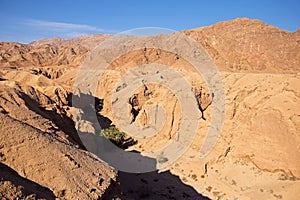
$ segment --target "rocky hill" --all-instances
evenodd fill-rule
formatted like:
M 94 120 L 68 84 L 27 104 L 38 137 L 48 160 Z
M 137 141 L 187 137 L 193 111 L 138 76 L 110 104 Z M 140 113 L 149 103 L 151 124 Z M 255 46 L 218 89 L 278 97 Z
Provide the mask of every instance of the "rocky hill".
M 107 38 L 113 35 L 103 34 L 96 34 L 94 35 L 86 35 L 75 38 L 68 39 L 64 39 L 59 37 L 54 37 L 50 39 L 44 39 L 35 41 L 30 43 L 30 45 L 35 46 L 40 46 L 46 44 L 55 45 L 66 46 L 79 45 L 89 50 L 91 50 Z
M 111 64 L 98 83 L 95 98 L 103 99 L 103 108 L 97 114 L 99 123 L 116 124 L 117 120 L 112 110 L 111 98 L 116 92 L 115 87 L 126 72 L 138 65 L 153 63 L 166 64 L 181 73 L 191 85 L 199 110 L 199 123 L 194 140 L 187 150 L 178 160 L 161 171 L 142 174 L 132 174 L 117 171 L 88 151 L 79 138 L 76 128 L 92 132 L 92 122 L 87 119 L 76 119 L 83 111 L 72 104 L 73 89 L 79 67 L 92 50 L 111 35 L 92 35 L 69 39 L 56 38 L 39 40 L 28 44 L 0 42 L 0 194 L 0 198 L 9 199 L 183 199 L 222 199 L 298 199 L 298 189 L 300 185 L 300 112 L 299 108 L 300 102 L 300 31 L 290 33 L 259 21 L 242 18 L 215 24 L 211 26 L 182 31 L 203 46 L 220 70 L 226 96 L 225 101 L 225 120 L 221 135 L 210 154 L 203 159 L 199 159 L 199 153 L 208 129 L 211 127 L 213 94 L 209 91 L 205 82 L 191 67 L 185 60 L 169 52 L 152 49 L 140 49 L 119 57 Z M 176 139 L 178 127 L 182 124 L 181 114 L 183 106 L 171 89 L 160 85 L 144 83 L 128 98 L 128 112 L 137 111 L 132 121 L 134 125 L 144 128 L 150 125 L 154 118 L 153 105 L 163 106 L 167 115 L 165 124 L 157 135 L 147 140 L 135 138 L 122 147 L 132 151 L 145 153 L 153 151 Z M 169 36 L 164 35 L 151 38 L 158 41 Z M 121 86 L 118 91 L 125 88 L 126 84 Z
M 221 71 L 259 72 L 286 73 L 294 73 L 299 71 L 300 61 L 300 30 L 293 32 L 284 31 L 258 20 L 252 20 L 245 18 L 239 18 L 239 19 L 217 23 L 211 26 L 198 28 L 181 32 L 194 39 L 206 49 Z M 104 35 L 99 34 L 95 35 L 80 36 L 78 38 L 64 39 L 57 37 L 35 41 L 27 45 L 23 44 L 1 42 L 0 50 L 0 66 L 59 66 L 64 65 L 77 66 L 82 63 L 88 51 L 90 51 L 112 35 Z
M 76 66 L 80 65 L 83 61 L 88 51 L 87 49 L 79 45 L 61 46 L 47 44 L 39 46 L 25 45 L 26 44 L 1 42 L 0 45 L 0 62 L 2 67 L 30 67 L 37 66 L 41 67 L 46 66 Z
M 264 23 L 258 20 L 250 20 L 246 18 L 243 18 L 230 21 L 217 23 L 212 26 L 193 29 L 188 31 L 183 32 L 189 35 L 197 41 L 207 50 L 214 60 L 218 67 L 222 70 L 231 71 L 256 72 L 291 73 L 299 71 L 300 61 L 300 29 L 296 32 L 290 32 L 281 30 L 278 28 Z

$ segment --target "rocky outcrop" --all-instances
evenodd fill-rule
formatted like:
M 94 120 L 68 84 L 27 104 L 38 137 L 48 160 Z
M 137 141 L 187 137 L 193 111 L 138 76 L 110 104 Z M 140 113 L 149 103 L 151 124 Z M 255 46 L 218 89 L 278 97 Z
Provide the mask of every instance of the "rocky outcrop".
M 265 24 L 264 22 L 257 20 L 252 20 L 245 18 L 238 19 L 217 23 L 211 26 L 203 27 L 185 31 L 182 32 L 193 38 L 203 46 L 214 60 L 219 69 L 223 71 L 260 72 L 285 73 L 293 73 L 299 71 L 300 61 L 300 36 L 299 31 L 295 32 L 291 32 L 285 31 L 273 26 Z
M 10 81 L 0 81 L 0 105 L 1 109 L 0 148 L 1 156 L 0 160 L 2 164 L 14 169 L 24 180 L 28 179 L 45 187 L 48 193 L 48 198 L 53 191 L 53 198 L 56 197 L 67 199 L 98 199 L 110 191 L 115 190 L 117 177 L 116 171 L 93 155 L 85 150 L 79 139 L 72 120 L 68 116 L 62 88 L 54 90 L 54 94 L 48 96 L 31 86 L 21 84 L 10 80 Z M 30 190 L 30 184 L 23 180 L 25 189 L 30 191 L 33 195 L 38 197 L 41 193 L 34 189 Z M 4 190 L 7 184 L 12 184 L 10 180 L 2 179 L 7 176 L 1 176 L 0 191 Z M 16 197 L 24 197 L 21 191 L 19 196 L 16 192 Z M 55 97 L 61 99 L 61 105 Z M 20 190 L 16 184 L 16 191 Z M 61 106 L 65 106 L 64 110 Z
M 18 173 L 6 165 L 2 163 L 0 163 L 0 198 L 3 199 L 55 199 L 55 196 L 51 190 L 36 183 L 20 176 Z
M 95 34 L 93 35 L 86 35 L 80 36 L 76 38 L 65 39 L 58 37 L 54 37 L 50 39 L 44 39 L 31 42 L 30 45 L 35 46 L 39 46 L 47 44 L 53 45 L 66 46 L 70 46 L 79 45 L 89 50 L 91 50 L 93 49 L 102 42 L 106 39 L 112 35 L 106 34 Z
M 88 50 L 80 45 L 62 46 L 53 45 L 47 44 L 39 46 L 35 46 L 17 43 L 11 42 L 0 42 L 0 67 L 11 67 L 9 68 L 17 67 L 33 67 L 38 66 L 36 67 L 47 66 L 76 66 L 80 65 L 83 61 L 88 52 Z
M 299 30 L 295 32 L 288 32 L 267 24 L 261 21 L 243 18 L 222 22 L 209 26 L 183 31 L 181 32 L 191 37 L 204 47 L 221 71 L 246 72 L 261 72 L 284 73 L 293 73 L 299 71 L 300 61 L 300 37 Z M 57 37 L 35 41 L 27 45 L 15 43 L 0 43 L 0 66 L 12 67 L 17 66 L 53 66 L 58 65 L 79 66 L 83 61 L 87 53 L 112 35 L 98 34 L 92 35 L 81 36 L 77 38 L 65 39 Z

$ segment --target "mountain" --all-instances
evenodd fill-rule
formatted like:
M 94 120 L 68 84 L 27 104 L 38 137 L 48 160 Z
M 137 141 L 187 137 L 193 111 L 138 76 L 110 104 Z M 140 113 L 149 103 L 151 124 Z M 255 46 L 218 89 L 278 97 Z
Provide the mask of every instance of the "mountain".
M 278 28 L 264 23 L 258 20 L 252 20 L 245 18 L 240 18 L 233 20 L 224 22 L 220 22 L 210 26 L 193 29 L 181 32 L 191 37 L 204 47 L 215 62 L 220 70 L 224 71 L 255 72 L 292 73 L 299 71 L 300 61 L 300 34 L 299 30 L 293 33 L 281 30 Z M 77 38 L 65 39 L 57 37 L 35 41 L 27 45 L 1 42 L 0 62 L 0 66 L 47 66 L 62 65 L 79 66 L 83 61 L 88 51 L 92 50 L 103 41 L 113 35 L 106 35 L 99 34 L 82 36 Z
M 200 159 L 199 155 L 208 130 L 216 128 L 211 122 L 214 118 L 215 96 L 209 89 L 206 82 L 191 66 L 187 61 L 179 56 L 160 49 L 143 48 L 132 51 L 115 59 L 98 82 L 95 94 L 81 92 L 77 94 L 74 86 L 81 65 L 90 54 L 94 48 L 113 35 L 90 35 L 67 39 L 57 37 L 35 41 L 29 44 L 22 44 L 14 42 L 0 42 L 0 197 L 6 199 L 144 199 L 258 199 L 298 199 L 298 192 L 300 185 L 300 97 L 300 30 L 293 32 L 284 31 L 258 20 L 240 18 L 233 20 L 220 22 L 210 26 L 180 31 L 192 38 L 205 49 L 220 71 L 221 82 L 224 86 L 224 122 L 216 144 L 206 157 Z M 99 106 L 87 105 L 97 110 L 96 121 L 105 127 L 113 127 L 118 130 L 118 118 L 113 107 L 119 100 L 126 103 L 123 110 L 117 110 L 122 114 L 131 116 L 131 122 L 142 130 L 164 122 L 159 132 L 152 137 L 145 139 L 132 136 L 127 132 L 121 147 L 143 156 L 185 136 L 179 130 L 183 122 L 182 112 L 196 112 L 199 124 L 194 129 L 196 134 L 188 148 L 175 162 L 158 171 L 141 174 L 134 174 L 118 171 L 94 155 L 98 146 L 86 147 L 80 140 L 77 129 L 84 133 L 94 142 L 98 136 L 91 116 L 84 117 L 83 110 L 74 104 L 75 97 L 84 105 L 86 98 L 94 98 L 104 105 Z M 147 75 L 146 70 L 134 71 L 135 67 L 150 63 L 156 63 L 166 65 L 176 70 L 185 79 L 178 79 L 171 73 L 158 70 L 152 75 L 181 87 L 176 81 L 184 80 L 189 83 L 188 88 L 176 89 L 159 84 L 144 82 L 130 94 L 121 91 L 135 81 L 128 81 L 122 76 L 133 77 L 140 73 L 141 77 Z M 192 104 L 184 103 L 178 98 L 179 91 L 191 91 L 197 107 L 193 110 Z M 147 40 L 166 41 L 175 35 L 158 35 L 160 36 L 140 38 L 138 46 Z M 90 74 L 86 73 L 84 78 L 91 79 Z M 121 95 L 112 102 L 113 97 L 117 94 Z M 160 161 L 164 162 L 168 159 L 163 157 Z M 85 79 L 80 79 L 79 83 L 84 83 Z M 125 73 L 131 70 L 137 73 Z M 165 114 L 165 121 L 161 120 Z
M 212 57 L 217 65 L 222 70 L 230 71 L 253 72 L 266 72 L 291 73 L 299 71 L 300 61 L 300 36 L 299 31 L 295 32 L 290 32 L 281 30 L 278 28 L 264 23 L 258 20 L 250 20 L 246 18 L 241 18 L 235 20 L 217 23 L 211 26 L 198 28 L 183 32 L 190 36 L 200 43 L 208 52 Z
M 65 39 L 58 37 L 54 37 L 50 39 L 44 39 L 31 42 L 29 45 L 36 46 L 40 46 L 44 44 L 57 45 L 62 46 L 66 46 L 79 45 L 89 50 L 91 50 L 94 48 L 103 41 L 113 35 L 105 34 L 97 34 L 93 35 L 85 35 L 77 37 L 78 38 Z

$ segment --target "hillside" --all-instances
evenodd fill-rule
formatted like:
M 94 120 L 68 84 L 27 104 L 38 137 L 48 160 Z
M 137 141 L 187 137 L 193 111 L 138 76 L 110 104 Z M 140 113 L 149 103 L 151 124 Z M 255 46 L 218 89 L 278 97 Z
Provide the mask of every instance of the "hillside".
M 112 35 L 104 34 L 97 34 L 93 35 L 86 35 L 75 38 L 67 39 L 60 38 L 58 37 L 54 37 L 50 39 L 44 39 L 31 42 L 29 45 L 36 46 L 40 46 L 46 44 L 54 45 L 65 46 L 79 45 L 89 50 L 91 50 L 96 47 L 96 45 L 100 43 Z
M 300 60 L 300 31 L 294 32 L 283 31 L 276 27 L 264 23 L 258 20 L 250 20 L 246 18 L 242 18 L 231 21 L 220 22 L 212 26 L 193 29 L 188 31 L 183 32 L 189 35 L 201 44 L 213 58 L 216 64 L 221 70 L 230 71 L 255 72 L 288 73 L 292 73 L 299 72 Z
M 276 27 L 266 24 L 258 20 L 252 20 L 245 18 L 241 18 L 235 20 L 220 22 L 211 26 L 198 28 L 181 32 L 194 39 L 206 49 L 221 71 L 246 72 L 260 72 L 283 73 L 298 73 L 300 64 L 300 31 L 294 32 L 293 33 L 281 30 Z M 88 52 L 112 35 L 105 35 L 97 34 L 78 37 L 79 38 L 64 39 L 57 37 L 35 41 L 27 45 L 1 42 L 0 62 L 0 66 L 59 66 L 63 65 L 72 66 L 79 66 L 83 61 Z
M 0 43 L 0 177 L 0 198 L 51 199 L 57 198 L 66 199 L 238 199 L 298 199 L 298 189 L 300 185 L 300 94 L 300 31 L 291 33 L 266 24 L 261 21 L 242 18 L 214 24 L 210 26 L 181 31 L 202 45 L 219 69 L 225 95 L 225 118 L 221 133 L 212 151 L 203 160 L 198 157 L 207 132 L 211 125 L 214 95 L 209 90 L 206 82 L 191 66 L 187 61 L 167 51 L 145 48 L 132 51 L 113 60 L 98 82 L 95 95 L 81 93 L 83 104 L 85 96 L 104 100 L 103 108 L 96 113 L 97 122 L 110 126 L 119 123 L 112 106 L 117 100 L 127 102 L 123 110 L 119 110 L 122 117 L 135 113 L 130 123 L 145 130 L 154 121 L 159 124 L 161 119 L 158 111 L 162 106 L 166 115 L 165 121 L 157 135 L 147 139 L 133 137 L 123 148 L 143 155 L 161 148 L 180 137 L 177 133 L 182 123 L 182 108 L 193 108 L 182 104 L 172 89 L 163 85 L 144 82 L 130 94 L 124 93 L 113 103 L 112 97 L 132 83 L 123 77 L 128 75 L 134 83 L 136 75 L 145 76 L 146 71 L 134 71 L 136 66 L 141 66 L 151 63 L 164 64 L 178 71 L 190 85 L 187 90 L 193 92 L 198 106 L 199 126 L 195 129 L 196 135 L 188 149 L 178 160 L 161 170 L 142 174 L 133 174 L 117 171 L 95 156 L 96 151 L 89 152 L 80 139 L 77 130 L 84 132 L 93 141 L 97 134 L 93 119 L 89 116 L 83 117 L 84 111 L 72 104 L 75 97 L 74 83 L 78 77 L 78 71 L 94 48 L 112 35 L 90 35 L 67 39 L 57 37 L 35 41 L 29 44 L 6 42 Z M 153 76 L 160 76 L 161 80 L 172 82 L 177 80 L 171 73 L 157 70 Z M 137 45 L 142 45 L 147 40 L 164 41 L 175 35 L 162 35 L 142 38 Z M 125 73 L 133 69 L 133 75 Z M 86 73 L 87 80 L 93 78 Z M 188 47 L 178 46 L 183 49 Z

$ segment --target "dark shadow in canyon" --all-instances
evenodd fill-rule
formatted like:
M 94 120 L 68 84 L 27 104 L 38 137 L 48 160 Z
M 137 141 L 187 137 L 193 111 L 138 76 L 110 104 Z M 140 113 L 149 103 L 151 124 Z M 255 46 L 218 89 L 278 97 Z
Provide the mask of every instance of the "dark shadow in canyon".
M 190 200 L 209 200 L 209 198 L 204 196 L 200 194 L 193 188 L 183 183 L 179 177 L 170 173 L 170 171 L 166 171 L 164 172 L 158 173 L 158 171 L 154 171 L 152 172 L 137 174 L 122 172 L 118 172 L 118 177 L 120 184 L 121 189 L 124 193 L 125 197 L 132 199 L 161 200 L 170 200 L 168 199 L 177 200 L 187 199 Z
M 200 194 L 193 188 L 183 183 L 179 177 L 167 171 L 160 173 L 156 171 L 145 173 L 135 174 L 137 173 L 129 173 L 118 171 L 118 182 L 120 183 L 115 186 L 123 193 L 126 198 L 130 199 L 169 200 L 167 199 L 179 200 L 183 199 L 200 200 L 207 200 L 210 199 Z M 48 119 L 52 121 L 63 131 L 68 135 L 73 142 L 79 144 L 85 149 L 79 137 L 73 120 L 65 115 L 58 114 L 54 111 L 47 111 L 40 108 L 38 102 L 32 99 L 27 94 L 22 93 L 22 97 L 26 102 L 28 108 Z M 97 120 L 92 123 L 99 123 L 102 129 L 108 128 L 112 125 L 112 121 L 108 118 L 100 114 L 100 111 L 103 105 L 99 105 L 103 101 L 89 94 L 80 93 L 80 95 L 72 96 L 72 93 L 68 98 L 68 104 L 74 106 L 72 103 L 72 99 L 77 101 L 77 108 L 84 108 L 83 110 L 89 111 L 83 115 L 87 118 L 82 120 L 89 121 L 89 117 L 96 114 Z M 113 163 L 120 163 L 124 162 L 125 165 L 134 166 L 134 163 L 130 163 L 126 160 L 123 161 L 118 159 L 110 158 L 108 154 L 104 155 L 96 149 L 92 152 L 99 156 L 103 160 L 113 166 Z M 147 162 L 152 169 L 155 169 L 157 163 L 156 159 L 143 156 L 140 152 L 133 151 L 131 152 L 140 163 Z M 103 144 L 103 139 L 101 136 L 89 133 L 83 133 L 87 139 L 96 145 Z M 119 148 L 120 150 L 125 149 L 137 143 L 135 140 L 128 138 Z M 90 115 L 88 112 L 95 112 Z

